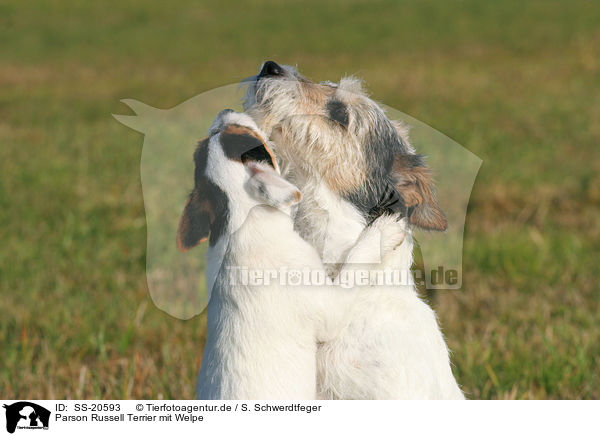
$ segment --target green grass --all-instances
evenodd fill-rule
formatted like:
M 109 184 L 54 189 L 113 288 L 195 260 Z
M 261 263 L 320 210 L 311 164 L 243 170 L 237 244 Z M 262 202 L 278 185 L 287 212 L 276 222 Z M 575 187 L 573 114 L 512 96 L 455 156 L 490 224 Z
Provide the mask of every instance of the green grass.
M 93 3 L 41 1 L 28 3 L 9 0 L 0 4 L 0 362 L 0 397 L 39 398 L 191 398 L 205 331 L 202 317 L 181 322 L 156 309 L 149 297 L 144 273 L 146 232 L 139 171 L 142 136 L 118 124 L 109 114 L 127 112 L 118 100 L 131 97 L 165 109 L 209 89 L 236 82 L 255 72 L 262 59 L 297 64 L 306 75 L 322 81 L 353 73 L 364 77 L 373 97 L 436 128 L 480 156 L 484 161 L 474 188 L 466 224 L 463 290 L 437 293 L 433 301 L 453 354 L 457 378 L 471 398 L 600 398 L 600 300 L 598 296 L 600 232 L 600 5 L 589 1 L 427 1 L 251 2 L 223 2 L 216 4 L 117 1 Z

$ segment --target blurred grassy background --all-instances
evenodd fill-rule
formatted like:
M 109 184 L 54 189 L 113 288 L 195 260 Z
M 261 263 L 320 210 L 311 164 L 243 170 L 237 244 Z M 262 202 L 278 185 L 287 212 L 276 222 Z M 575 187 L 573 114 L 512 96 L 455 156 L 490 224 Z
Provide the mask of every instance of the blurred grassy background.
M 203 91 L 234 82 L 254 73 L 263 59 L 295 64 L 311 78 L 335 80 L 348 73 L 362 75 L 375 98 L 407 113 L 452 137 L 485 160 L 473 192 L 466 227 L 463 291 L 439 293 L 434 302 L 452 350 L 456 376 L 470 398 L 600 398 L 600 299 L 598 295 L 600 234 L 600 3 L 585 0 L 505 1 L 277 1 L 200 3 L 120 0 L 100 2 L 4 0 L 0 10 L 0 398 L 191 398 L 201 355 L 204 320 L 179 321 L 157 310 L 149 299 L 145 279 L 145 223 L 139 175 L 142 136 L 120 125 L 109 114 L 128 112 L 118 101 L 130 97 L 167 109 Z

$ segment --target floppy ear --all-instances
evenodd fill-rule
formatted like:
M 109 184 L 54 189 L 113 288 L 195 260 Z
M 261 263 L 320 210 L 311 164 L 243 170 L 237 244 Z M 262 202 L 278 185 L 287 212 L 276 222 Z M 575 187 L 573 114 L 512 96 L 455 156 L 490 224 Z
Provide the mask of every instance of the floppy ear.
M 247 127 L 236 125 L 229 125 L 220 135 L 220 141 L 226 155 L 230 158 L 240 160 L 244 163 L 252 161 L 259 162 L 264 162 L 276 169 L 278 168 L 275 158 L 272 151 L 267 145 L 261 136 Z
M 246 185 L 247 192 L 256 199 L 274 207 L 289 206 L 298 203 L 301 198 L 301 193 L 297 187 L 286 180 L 273 168 L 264 163 L 258 162 L 248 161 L 245 165 L 251 176 Z
M 298 188 L 283 178 L 279 173 L 277 162 L 272 151 L 263 139 L 257 133 L 246 127 L 237 125 L 230 125 L 220 135 L 220 140 L 224 150 L 228 157 L 240 160 L 250 173 L 250 178 L 245 186 L 248 193 L 257 200 L 275 207 L 288 206 L 300 202 L 301 194 Z
M 402 197 L 407 208 L 412 212 L 410 215 L 410 223 L 418 227 L 429 230 L 443 231 L 447 229 L 447 220 L 436 199 L 431 172 L 425 164 L 422 155 L 404 154 L 399 154 L 394 157 L 392 173 L 396 181 L 395 188 Z
M 207 240 L 210 230 L 211 220 L 212 214 L 207 197 L 202 198 L 200 191 L 197 186 L 189 196 L 180 219 L 177 234 L 177 245 L 179 250 L 184 252 Z

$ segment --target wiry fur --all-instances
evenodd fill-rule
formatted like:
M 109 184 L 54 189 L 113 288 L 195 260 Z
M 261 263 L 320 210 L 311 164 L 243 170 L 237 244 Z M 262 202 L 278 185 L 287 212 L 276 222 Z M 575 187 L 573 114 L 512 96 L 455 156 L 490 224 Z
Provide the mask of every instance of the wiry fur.
M 274 150 L 285 169 L 285 173 L 303 191 L 304 199 L 300 204 L 295 219 L 299 230 L 308 241 L 319 247 L 325 239 L 323 232 L 329 227 L 333 229 L 338 227 L 338 220 L 349 221 L 335 213 L 328 213 L 328 209 L 345 209 L 344 215 L 357 215 L 349 220 L 358 223 L 345 230 L 345 235 L 340 238 L 328 238 L 330 243 L 323 254 L 325 261 L 331 263 L 340 262 L 367 222 L 370 209 L 375 207 L 384 194 L 387 187 L 395 183 L 391 171 L 394 155 L 412 152 L 406 136 L 407 130 L 403 125 L 389 121 L 382 109 L 364 93 L 361 80 L 352 77 L 344 78 L 337 84 L 319 84 L 311 82 L 302 76 L 292 67 L 284 66 L 285 76 L 276 78 L 264 78 L 249 83 L 244 106 L 247 113 L 253 117 L 273 142 Z M 347 108 L 348 126 L 343 126 L 333 120 L 327 110 L 327 102 L 342 101 Z M 357 212 L 348 212 L 349 207 Z
M 369 244 L 358 243 L 366 232 L 381 230 L 374 223 L 369 228 L 373 210 L 380 211 L 382 198 L 392 189 L 400 196 L 399 202 L 411 224 L 435 230 L 445 230 L 446 220 L 435 198 L 431 179 L 422 167 L 398 164 L 398 156 L 414 155 L 414 150 L 408 142 L 406 126 L 390 121 L 382 109 L 365 94 L 361 81 L 354 78 L 344 78 L 338 83 L 316 84 L 301 76 L 294 68 L 283 66 L 277 76 L 259 75 L 249 84 L 244 107 L 273 142 L 276 153 L 289 178 L 303 191 L 303 198 L 294 217 L 295 225 L 306 240 L 319 249 L 324 262 L 353 264 L 353 258 L 369 263 L 370 254 L 351 249 L 356 244 L 363 251 Z M 319 391 L 323 398 L 382 399 L 393 398 L 463 398 L 450 369 L 449 354 L 432 310 L 418 298 L 414 283 L 400 288 L 367 287 L 361 291 L 351 310 L 347 314 L 347 323 L 334 340 L 321 344 L 318 355 Z M 387 266 L 408 270 L 412 264 L 412 229 L 406 224 L 402 231 L 404 243 L 381 263 L 371 267 L 377 269 Z M 333 306 L 329 312 L 337 314 L 337 307 Z M 336 268 L 330 266 L 329 271 L 335 274 Z M 380 261 L 373 256 L 371 263 Z M 413 216 L 421 218 L 416 223 Z

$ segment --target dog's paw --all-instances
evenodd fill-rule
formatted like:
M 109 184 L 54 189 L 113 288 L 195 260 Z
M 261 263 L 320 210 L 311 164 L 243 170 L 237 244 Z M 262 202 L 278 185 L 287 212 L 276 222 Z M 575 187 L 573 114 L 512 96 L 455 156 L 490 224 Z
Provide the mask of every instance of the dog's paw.
M 371 224 L 372 230 L 378 232 L 379 234 L 381 250 L 381 255 L 384 256 L 391 251 L 403 243 L 405 239 L 408 225 L 407 219 L 403 218 L 399 220 L 397 216 L 393 215 L 382 215 Z
M 385 214 L 379 217 L 368 226 L 363 231 L 357 242 L 350 251 L 345 263 L 348 264 L 379 264 L 385 256 L 403 243 L 406 237 L 407 227 L 407 219 L 397 220 L 397 216 Z

